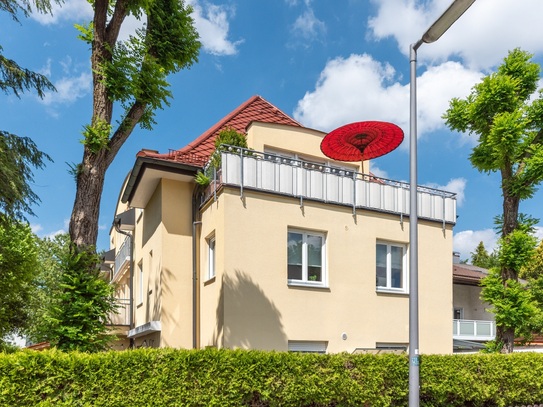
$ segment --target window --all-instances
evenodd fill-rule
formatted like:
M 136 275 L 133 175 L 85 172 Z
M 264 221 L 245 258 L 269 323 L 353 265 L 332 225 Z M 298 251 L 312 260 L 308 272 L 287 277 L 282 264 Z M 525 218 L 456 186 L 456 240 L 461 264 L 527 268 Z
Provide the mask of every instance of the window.
M 326 353 L 328 343 L 325 341 L 290 341 L 289 339 L 288 344 L 288 352 L 311 353 L 319 353 L 323 354 Z
M 215 236 L 213 235 L 207 239 L 208 247 L 208 258 L 207 279 L 210 279 L 214 277 L 215 277 L 216 273 L 215 264 L 215 249 L 216 243 Z
M 455 319 L 459 320 L 463 319 L 464 312 L 463 308 L 458 307 L 454 307 L 453 314 L 453 319 Z
M 376 286 L 378 291 L 386 291 L 407 293 L 406 262 L 406 250 L 404 245 L 384 243 L 377 243 L 376 248 Z
M 288 241 L 287 245 L 288 255 L 288 284 L 298 284 L 316 286 L 325 286 L 327 282 L 326 276 L 325 257 L 325 235 L 319 233 L 290 230 L 288 233 Z
M 143 288 L 144 277 L 143 264 L 141 260 L 138 264 L 139 278 L 139 282 L 138 280 L 139 286 L 139 302 L 137 303 L 142 304 L 143 302 L 143 296 L 144 298 L 143 291 L 144 291 Z

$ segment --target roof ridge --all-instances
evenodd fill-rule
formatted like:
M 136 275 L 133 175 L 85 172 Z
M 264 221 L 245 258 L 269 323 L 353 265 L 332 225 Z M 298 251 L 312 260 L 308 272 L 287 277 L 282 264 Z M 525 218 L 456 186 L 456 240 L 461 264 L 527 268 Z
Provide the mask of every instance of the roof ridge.
M 254 95 L 236 108 L 187 145 L 177 150 L 171 150 L 167 153 L 158 153 L 155 151 L 148 151 L 142 150 L 136 155 L 161 159 L 179 161 L 195 164 L 206 163 L 215 148 L 214 141 L 220 130 L 225 128 L 230 127 L 239 132 L 245 132 L 249 124 L 256 121 L 268 123 L 274 123 L 299 127 L 303 127 L 300 123 L 295 120 L 259 95 Z
M 231 122 L 253 104 L 258 101 L 260 101 L 268 105 L 274 109 L 279 113 L 287 118 L 292 122 L 299 126 L 302 125 L 288 115 L 259 95 L 254 95 L 220 120 L 194 140 L 177 151 L 180 153 L 184 153 L 196 148 L 210 137 L 217 131 Z

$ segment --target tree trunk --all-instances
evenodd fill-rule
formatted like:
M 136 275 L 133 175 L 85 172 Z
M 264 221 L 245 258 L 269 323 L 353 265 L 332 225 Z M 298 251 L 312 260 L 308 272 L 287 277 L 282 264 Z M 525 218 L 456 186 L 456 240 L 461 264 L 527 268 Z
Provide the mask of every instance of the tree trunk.
M 503 178 L 509 175 L 502 172 L 502 179 L 504 179 L 502 188 L 503 198 L 503 215 L 502 238 L 504 238 L 515 230 L 518 226 L 518 221 L 520 198 L 514 194 L 510 193 L 506 187 L 510 178 Z M 515 331 L 515 327 L 497 326 L 496 337 L 496 342 L 502 344 L 501 353 L 512 353 L 514 347 Z M 507 285 L 507 281 L 510 280 L 518 281 L 518 270 L 515 270 L 508 267 L 502 266 L 501 271 L 502 282 L 505 288 Z
M 513 352 L 514 346 L 514 342 L 515 332 L 514 328 L 505 327 L 497 326 L 496 331 L 496 342 L 502 345 L 500 352 L 508 354 Z
M 76 185 L 76 196 L 70 221 L 69 232 L 71 240 L 77 247 L 82 248 L 95 247 L 97 242 L 99 214 L 100 210 L 100 204 L 107 167 L 105 152 L 103 151 L 97 154 L 92 153 L 85 146 L 83 158 L 78 171 Z

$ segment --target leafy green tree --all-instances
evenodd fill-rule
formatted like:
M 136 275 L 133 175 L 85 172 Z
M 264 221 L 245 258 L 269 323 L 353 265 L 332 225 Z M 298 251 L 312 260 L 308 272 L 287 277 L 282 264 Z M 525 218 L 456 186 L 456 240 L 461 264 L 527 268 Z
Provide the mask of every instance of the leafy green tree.
M 96 266 L 99 262 L 98 256 L 88 251 L 71 248 L 67 253 L 61 250 L 61 264 L 60 290 L 55 290 L 59 297 L 50 303 L 51 307 L 46 316 L 47 322 L 45 326 L 52 346 L 65 351 L 76 350 L 90 352 L 105 350 L 115 337 L 110 331 L 108 325 L 110 315 L 116 311 L 116 301 L 114 297 L 114 286 L 110 284 L 100 275 L 100 271 Z
M 521 265 L 516 261 L 511 261 L 509 250 L 509 236 L 519 228 L 519 206 L 521 201 L 532 197 L 543 178 L 543 98 L 542 93 L 532 97 L 537 88 L 540 77 L 540 66 L 531 60 L 532 55 L 518 48 L 509 53 L 496 72 L 484 77 L 482 82 L 474 86 L 470 95 L 464 99 L 453 98 L 444 117 L 450 129 L 477 135 L 478 143 L 471 152 L 470 159 L 472 165 L 480 171 L 488 173 L 497 172 L 501 174 L 502 217 L 501 237 L 507 254 L 500 255 L 500 274 L 503 286 L 507 288 L 513 282 L 517 282 Z M 502 344 L 502 352 L 512 352 L 516 327 L 505 320 L 497 325 L 497 342 Z
M 63 233 L 55 236 L 51 238 L 47 237 L 37 239 L 39 269 L 34 281 L 33 290 L 30 301 L 30 321 L 24 333 L 33 343 L 44 342 L 50 342 L 54 341 L 54 322 L 51 317 L 51 314 L 56 307 L 60 306 L 62 291 L 61 283 L 63 270 L 61 262 L 69 256 L 69 237 L 67 233 Z
M 483 242 L 481 241 L 476 248 L 474 252 L 470 253 L 471 255 L 471 264 L 479 267 L 487 269 L 498 266 L 498 261 L 496 253 L 489 254 L 486 249 Z
M 73 169 L 76 180 L 76 196 L 70 221 L 69 234 L 76 247 L 95 247 L 97 238 L 100 203 L 106 171 L 138 123 L 144 129 L 151 129 L 155 111 L 169 104 L 168 99 L 172 96 L 167 79 L 168 75 L 189 67 L 197 61 L 200 45 L 191 15 L 192 8 L 179 0 L 93 0 L 94 19 L 87 26 L 78 26 L 80 37 L 91 47 L 91 69 L 93 76 L 93 101 L 91 122 L 84 127 L 82 142 L 84 146 L 82 162 Z M 146 25 L 124 41 L 118 39 L 121 27 L 126 17 L 131 15 L 146 20 Z M 122 112 L 114 122 L 114 107 L 120 107 Z
M 26 223 L 6 218 L 0 225 L 0 343 L 3 343 L 7 335 L 19 333 L 27 326 L 29 319 L 29 307 L 32 291 L 32 283 L 38 268 L 37 257 L 37 245 L 33 234 L 30 228 Z

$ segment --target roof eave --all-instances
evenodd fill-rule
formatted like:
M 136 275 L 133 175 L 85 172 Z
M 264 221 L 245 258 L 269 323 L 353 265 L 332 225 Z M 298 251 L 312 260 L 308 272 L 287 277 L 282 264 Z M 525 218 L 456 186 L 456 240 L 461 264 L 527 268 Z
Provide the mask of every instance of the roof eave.
M 150 169 L 168 174 L 172 174 L 185 175 L 193 178 L 201 167 L 169 160 L 160 159 L 142 156 L 138 156 L 131 171 L 121 198 L 121 203 L 129 203 L 132 207 L 131 203 L 138 188 L 142 180 L 144 174 L 146 170 Z

